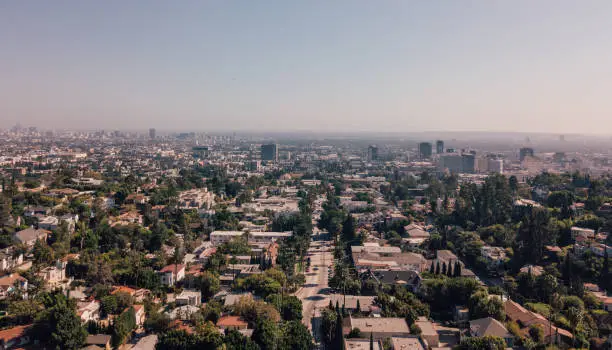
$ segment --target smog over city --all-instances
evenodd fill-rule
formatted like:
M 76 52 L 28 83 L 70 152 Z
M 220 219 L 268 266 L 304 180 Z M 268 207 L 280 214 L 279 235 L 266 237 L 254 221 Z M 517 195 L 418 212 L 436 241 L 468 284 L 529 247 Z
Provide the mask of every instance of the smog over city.
M 353 0 L 309 1 L 69 1 L 19 1 L 0 3 L 0 349 L 269 350 L 387 350 L 410 349 L 503 350 L 610 349 L 612 300 L 612 97 L 612 1 L 379 1 Z

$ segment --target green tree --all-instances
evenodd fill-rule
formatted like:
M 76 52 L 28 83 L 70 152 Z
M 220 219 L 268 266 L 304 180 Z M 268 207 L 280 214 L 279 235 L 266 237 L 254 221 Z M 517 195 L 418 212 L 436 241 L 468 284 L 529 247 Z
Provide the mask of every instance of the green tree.
M 322 311 L 321 320 L 321 332 L 324 344 L 332 344 L 335 333 L 337 317 L 336 312 L 331 307 L 330 309 L 326 309 Z
M 218 292 L 220 288 L 220 281 L 218 277 L 214 274 L 208 271 L 204 271 L 200 277 L 200 288 L 202 295 L 202 300 L 208 300 Z
M 338 312 L 336 316 L 336 323 L 334 339 L 333 338 L 334 349 L 337 349 L 344 350 L 345 346 L 344 347 L 343 326 L 343 317 L 342 313 Z
M 118 309 L 118 302 L 116 296 L 112 295 L 107 295 L 109 296 L 102 297 L 100 300 L 100 309 L 102 312 L 103 316 L 111 315 L 116 313 Z
M 75 350 L 81 348 L 86 338 L 86 330 L 82 327 L 80 318 L 77 316 L 75 310 L 76 306 L 73 301 L 69 301 L 61 294 L 51 295 L 48 305 L 53 305 L 38 316 L 31 330 L 32 339 L 36 339 L 52 348 Z
M 227 350 L 260 350 L 259 346 L 253 341 L 249 338 L 244 336 L 236 330 L 230 330 L 226 332 L 224 339 L 224 343 Z
M 12 206 L 11 201 L 9 197 L 2 193 L 0 193 L 0 230 L 12 223 L 12 215 L 11 217 L 12 210 Z
M 462 267 L 460 263 L 458 262 L 455 263 L 454 273 L 454 277 L 460 277 L 462 272 Z
M 115 348 L 119 347 L 120 345 L 124 343 L 127 337 L 136 327 L 136 322 L 135 311 L 133 308 L 129 308 L 128 310 L 124 312 L 117 318 L 113 324 L 112 339 L 112 343 Z
M 281 331 L 282 335 L 281 342 L 279 346 L 279 350 L 292 350 L 296 349 L 301 350 L 309 350 L 314 349 L 314 344 L 312 336 L 306 326 L 302 324 L 301 320 L 292 320 L 294 321 L 285 322 L 282 327 Z
M 541 324 L 534 324 L 530 326 L 529 330 L 529 334 L 532 339 L 535 343 L 540 344 L 544 341 L 544 331 Z
M 252 340 L 259 345 L 262 350 L 276 350 L 279 342 L 280 335 L 280 331 L 277 325 L 274 321 L 267 319 L 258 319 L 253 332 Z
M 602 270 L 601 269 L 599 284 L 601 288 L 608 291 L 612 291 L 612 273 L 610 272 L 610 268 L 609 263 L 610 265 L 610 259 L 608 254 L 607 249 L 604 249 L 604 254 Z
M 359 328 L 353 328 L 349 333 L 347 336 L 347 338 L 361 338 L 362 336 L 362 334 Z
M 556 237 L 556 232 L 554 232 L 550 224 L 550 216 L 548 210 L 544 208 L 533 208 L 530 214 L 525 217 L 520 225 L 517 239 L 518 241 L 518 250 L 524 262 L 532 262 L 537 263 L 541 261 L 543 254 L 544 246 L 550 244 L 554 244 Z

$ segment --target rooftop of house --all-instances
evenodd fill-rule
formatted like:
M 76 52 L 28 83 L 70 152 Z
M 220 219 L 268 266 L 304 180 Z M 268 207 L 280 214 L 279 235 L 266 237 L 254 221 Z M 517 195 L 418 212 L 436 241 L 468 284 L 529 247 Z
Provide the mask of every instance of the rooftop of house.
M 184 269 L 185 267 L 186 266 L 181 264 L 175 265 L 177 264 L 173 264 L 166 266 L 159 271 L 159 272 L 164 273 L 174 273 L 175 271 L 179 271 Z
M 349 324 L 351 329 L 358 328 L 363 332 L 367 334 L 371 332 L 382 333 L 404 333 L 409 334 L 410 332 L 409 327 L 404 318 L 355 318 L 349 317 Z
M 448 261 L 451 260 L 458 260 L 457 256 L 449 250 L 438 250 L 436 254 L 437 259 L 442 260 Z
M 0 330 L 0 342 L 5 343 L 5 344 L 9 342 L 14 339 L 19 338 L 25 335 L 27 331 L 31 326 L 32 325 L 21 325 L 23 326 L 18 326 L 2 330 Z
M 16 273 L 11 274 L 0 277 L 0 286 L 5 287 L 10 287 L 14 285 L 16 281 L 26 281 L 26 279 L 20 275 Z
M 238 316 L 222 316 L 217 322 L 217 326 L 220 327 L 247 327 L 248 323 Z
M 85 344 L 90 345 L 105 345 L 111 342 L 111 335 L 101 334 L 97 334 L 95 335 L 88 335 L 86 339 Z
M 371 350 L 369 349 L 378 350 L 382 350 L 382 349 L 379 342 L 374 340 L 373 344 L 373 348 L 370 347 L 370 339 L 350 338 L 348 338 L 344 340 L 345 344 L 345 349 L 348 350 Z
M 201 291 L 197 290 L 190 290 L 184 289 L 180 294 L 175 297 L 175 299 L 181 299 L 185 298 L 196 297 L 201 296 Z
M 374 254 L 401 253 L 401 248 L 397 247 L 389 246 L 367 245 L 361 246 L 351 246 L 352 253 L 367 253 Z
M 420 317 L 419 317 L 415 323 L 418 325 L 421 330 L 421 334 L 426 336 L 431 335 L 437 335 L 437 332 L 433 323 L 426 318 L 422 316 Z
M 217 236 L 240 236 L 244 234 L 246 232 L 242 231 L 212 231 L 214 232 L 210 233 L 210 237 Z
M 478 337 L 489 336 L 495 336 L 503 338 L 507 338 L 512 336 L 501 322 L 491 317 L 482 318 L 470 321 L 470 330 L 473 335 Z
M 340 294 L 331 294 L 329 299 L 334 306 L 338 301 L 339 305 L 343 305 L 347 308 L 351 309 L 355 309 L 357 306 L 357 301 L 359 300 L 360 307 L 360 311 L 366 312 L 370 311 L 370 308 L 374 303 L 375 296 L 362 296 L 348 295 L 344 296 Z
M 424 350 L 426 349 L 425 345 L 418 336 L 411 336 L 407 337 L 392 337 L 391 340 L 392 345 L 392 349 L 397 350 Z
M 253 299 L 253 295 L 250 293 L 243 293 L 239 294 L 229 294 L 225 296 L 224 306 L 231 306 L 233 305 L 241 299 L 239 298 L 244 298 Z
M 397 270 L 399 271 L 391 270 L 376 270 L 371 273 L 381 282 L 387 284 L 412 284 L 418 281 L 420 275 L 418 272 L 409 270 Z
M 44 235 L 49 235 L 51 232 L 47 230 L 37 229 L 31 227 L 17 232 L 16 231 L 15 236 L 22 242 L 34 240 Z
M 553 326 L 550 326 L 550 322 L 543 316 L 534 312 L 528 310 L 512 300 L 507 300 L 504 304 L 504 309 L 508 318 L 519 323 L 524 329 L 534 324 L 542 324 L 546 336 L 550 336 L 552 330 L 553 334 L 557 332 L 564 337 L 571 338 L 573 337 L 572 333 L 564 329 Z

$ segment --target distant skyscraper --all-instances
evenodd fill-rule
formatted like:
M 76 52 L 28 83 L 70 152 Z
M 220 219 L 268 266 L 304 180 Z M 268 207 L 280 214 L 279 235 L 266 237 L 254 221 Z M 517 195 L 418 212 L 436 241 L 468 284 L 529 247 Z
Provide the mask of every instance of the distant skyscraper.
M 463 154 L 462 157 L 462 168 L 464 173 L 474 173 L 476 169 L 476 158 L 474 154 Z
M 432 144 L 428 142 L 423 142 L 419 144 L 419 157 L 422 159 L 431 158 L 432 154 Z
M 444 153 L 444 141 L 440 140 L 436 141 L 436 152 L 437 154 L 441 154 Z
M 278 145 L 276 144 L 265 144 L 261 146 L 261 159 L 265 161 L 278 161 Z
M 370 145 L 368 148 L 368 152 L 367 157 L 368 161 L 374 161 L 378 159 L 378 147 L 375 145 Z
M 533 148 L 525 147 L 520 149 L 520 161 L 523 161 L 527 156 L 532 157 L 534 156 L 534 150 Z
M 193 156 L 196 158 L 200 158 L 202 159 L 207 157 L 209 153 L 209 150 L 207 146 L 194 146 L 193 148 L 192 146 Z
M 150 128 L 149 131 L 149 135 L 150 139 L 155 139 L 156 137 L 156 129 L 154 128 Z
M 501 159 L 488 159 L 488 165 L 487 170 L 492 173 L 503 173 L 503 160 Z

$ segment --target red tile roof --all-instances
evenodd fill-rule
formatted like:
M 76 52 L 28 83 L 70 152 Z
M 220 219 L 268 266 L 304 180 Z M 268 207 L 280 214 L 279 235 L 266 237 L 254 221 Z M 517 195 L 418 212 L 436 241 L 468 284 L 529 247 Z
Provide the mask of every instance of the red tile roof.
M 14 339 L 20 338 L 20 337 L 24 336 L 26 332 L 30 327 L 32 325 L 25 325 L 21 326 L 18 326 L 0 331 L 0 341 L 6 343 Z
M 170 272 L 174 273 L 175 270 L 177 271 L 179 271 L 185 268 L 185 265 L 181 264 L 177 265 L 173 264 L 166 266 L 160 270 L 160 272 L 165 273 Z M 177 268 L 175 269 L 175 265 Z
M 218 328 L 219 327 L 244 327 L 248 326 L 248 323 L 241 319 L 241 317 L 237 316 L 224 316 L 219 319 L 217 323 Z

